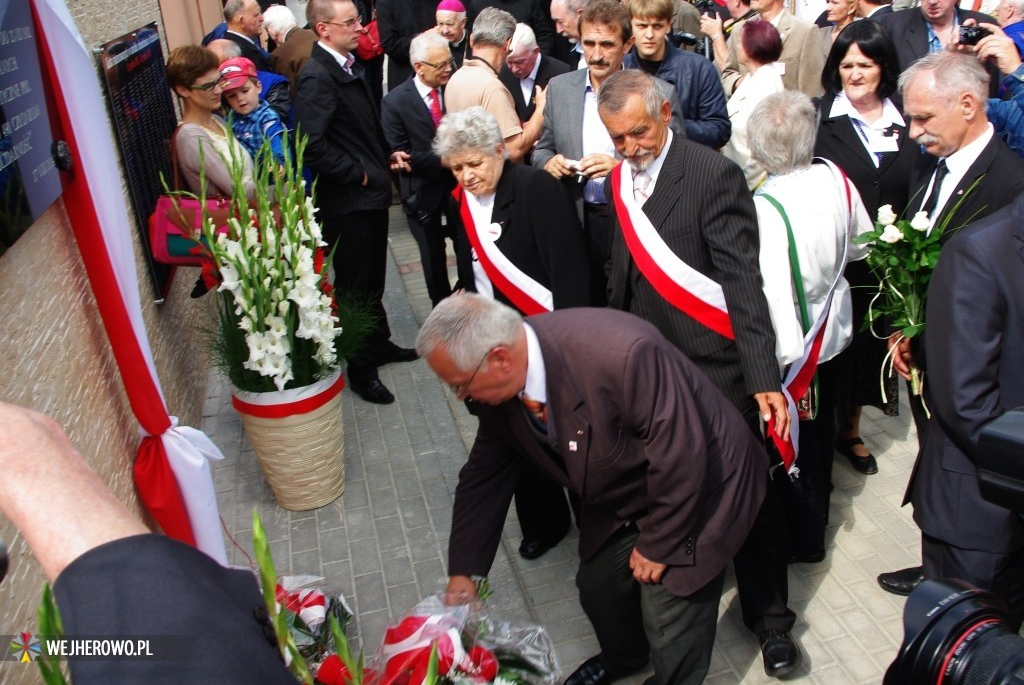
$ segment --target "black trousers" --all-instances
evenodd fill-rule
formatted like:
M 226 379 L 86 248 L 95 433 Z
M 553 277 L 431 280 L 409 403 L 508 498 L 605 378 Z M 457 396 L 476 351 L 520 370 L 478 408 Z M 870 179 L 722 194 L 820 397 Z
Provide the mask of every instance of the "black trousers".
M 363 347 L 347 360 L 350 380 L 365 381 L 377 377 L 377 356 L 385 348 L 391 334 L 383 304 L 387 254 L 388 222 L 388 209 L 356 211 L 322 219 L 324 239 L 334 251 L 333 262 L 335 288 L 342 294 L 347 293 L 364 302 L 375 321 Z
M 430 216 L 430 221 L 424 224 L 417 221 L 415 217 L 407 215 L 408 226 L 418 246 L 423 273 L 428 294 L 434 306 L 453 293 L 448 275 L 445 237 L 454 237 L 447 234 L 446 228 L 442 223 L 443 210 L 439 210 Z
M 608 301 L 608 280 L 610 265 L 612 238 L 612 223 L 610 215 L 611 207 L 607 204 L 598 204 L 584 203 L 584 224 L 583 228 L 587 247 L 591 282 L 590 286 L 591 306 L 602 307 L 606 306 Z
M 718 618 L 718 608 L 724 583 L 724 571 L 692 595 L 681 597 L 671 594 L 663 584 L 641 584 L 633 578 L 628 560 L 639 536 L 636 526 L 625 526 L 613 535 L 592 559 L 580 564 L 576 581 L 582 606 L 595 631 L 606 666 L 615 678 L 643 668 L 649 659 L 654 669 L 653 685 L 698 685 L 703 682 L 709 668 Z

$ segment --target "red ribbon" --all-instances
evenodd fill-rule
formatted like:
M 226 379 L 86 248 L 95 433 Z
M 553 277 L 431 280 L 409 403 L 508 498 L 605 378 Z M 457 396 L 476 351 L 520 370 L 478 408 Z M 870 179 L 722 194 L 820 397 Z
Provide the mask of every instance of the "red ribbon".
M 260 418 L 283 418 L 316 410 L 338 395 L 345 385 L 343 374 L 339 374 L 338 378 L 332 385 L 322 392 L 314 396 L 291 402 L 270 405 L 252 404 L 232 395 L 232 403 L 235 409 L 241 413 Z

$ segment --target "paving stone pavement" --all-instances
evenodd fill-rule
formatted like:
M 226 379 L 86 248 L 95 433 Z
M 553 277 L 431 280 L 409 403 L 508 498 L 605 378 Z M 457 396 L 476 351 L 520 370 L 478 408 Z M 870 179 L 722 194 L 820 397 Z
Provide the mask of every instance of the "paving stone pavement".
M 448 533 L 457 474 L 473 438 L 476 422 L 422 361 L 381 368 L 381 378 L 398 399 L 389 406 L 370 405 L 348 391 L 342 393 L 346 451 L 346 490 L 335 503 L 310 512 L 288 512 L 277 507 L 230 401 L 230 386 L 216 376 L 210 378 L 202 427 L 226 455 L 214 468 L 214 481 L 228 539 L 230 562 L 247 566 L 252 555 L 252 510 L 261 515 L 279 573 L 323 575 L 326 591 L 345 594 L 356 615 L 347 632 L 355 647 L 374 651 L 391 616 L 399 615 L 444 584 Z M 835 461 L 827 557 L 823 563 L 790 565 L 790 605 L 799 616 L 794 633 L 804 652 L 804 664 L 787 682 L 839 685 L 880 682 L 902 639 L 903 598 L 884 593 L 874 581 L 878 573 L 911 565 L 918 560 L 919 534 L 908 509 L 900 506 L 916 448 L 916 436 L 907 406 L 894 419 L 867 408 L 862 427 L 864 440 L 879 460 L 879 473 L 868 478 L 854 471 L 840 456 Z M 564 675 L 599 650 L 591 629 L 578 604 L 574 579 L 577 558 L 575 533 L 537 561 L 525 561 L 517 555 L 520 533 L 511 513 L 490 577 L 493 609 L 544 624 L 555 642 Z M 430 311 L 416 247 L 399 207 L 391 212 L 390 248 L 385 302 L 395 342 L 412 347 L 418 327 Z M 730 571 L 721 603 L 715 650 L 706 683 L 717 685 L 768 683 L 755 639 L 742 624 L 734 581 Z M 626 685 L 641 685 L 648 672 L 622 681 Z

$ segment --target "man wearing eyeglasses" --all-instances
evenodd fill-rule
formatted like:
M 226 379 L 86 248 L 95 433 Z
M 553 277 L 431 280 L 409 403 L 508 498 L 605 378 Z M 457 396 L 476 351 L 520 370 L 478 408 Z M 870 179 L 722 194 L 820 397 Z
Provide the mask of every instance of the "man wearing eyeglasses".
M 450 237 L 442 224 L 441 218 L 447 207 L 447 201 L 454 184 L 453 176 L 442 167 L 440 159 L 431 148 L 438 124 L 444 112 L 443 89 L 452 74 L 452 59 L 447 39 L 435 31 L 427 31 L 415 37 L 411 44 L 409 57 L 415 71 L 414 76 L 392 90 L 385 96 L 382 107 L 382 124 L 390 150 L 409 152 L 412 171 L 399 176 L 399 191 L 410 229 L 419 247 L 420 257 L 429 297 L 434 305 L 452 293 L 446 261 L 446 237 Z M 447 223 L 452 226 L 452 216 Z
M 391 181 L 389 170 L 409 170 L 407 152 L 389 154 L 375 101 L 354 54 L 362 28 L 358 10 L 351 0 L 311 0 L 307 6 L 307 20 L 319 38 L 299 76 L 295 106 L 296 122 L 308 139 L 304 162 L 316 177 L 318 216 L 325 239 L 335 248 L 333 260 L 335 287 L 342 292 L 349 291 L 366 300 L 375 321 L 362 350 L 347 360 L 350 387 L 363 399 L 378 404 L 393 403 L 394 397 L 379 379 L 378 367 L 387 363 L 416 360 L 415 351 L 398 347 L 390 339 L 390 331 L 382 301 L 387 253 L 388 212 L 391 202 Z

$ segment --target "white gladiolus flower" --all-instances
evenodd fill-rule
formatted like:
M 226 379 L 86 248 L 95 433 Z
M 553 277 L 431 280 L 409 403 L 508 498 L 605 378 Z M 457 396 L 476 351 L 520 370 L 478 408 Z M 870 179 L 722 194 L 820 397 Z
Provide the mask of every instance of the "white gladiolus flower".
M 911 221 L 910 224 L 912 228 L 918 231 L 926 231 L 929 227 L 931 223 L 930 219 L 929 219 L 926 211 L 918 211 Z
M 222 264 L 219 270 L 222 278 L 222 282 L 217 291 L 229 291 L 234 292 L 241 288 L 240 277 L 238 271 L 233 264 Z
M 275 336 L 286 336 L 288 332 L 287 324 L 282 317 L 272 316 L 268 315 L 264 321 L 267 327 L 267 334 Z
M 257 362 L 263 359 L 267 355 L 266 344 L 266 339 L 263 333 L 258 332 L 254 332 L 246 335 L 246 342 L 250 352 L 249 359 L 252 362 Z
M 314 306 L 319 300 L 319 292 L 316 288 L 299 281 L 295 286 L 288 294 L 288 299 L 293 301 L 302 309 L 306 309 Z
M 894 225 L 890 224 L 885 226 L 882 234 L 879 239 L 889 244 L 895 244 L 903 238 L 903 233 Z
M 892 208 L 890 203 L 879 208 L 877 216 L 877 222 L 886 226 L 894 224 L 898 218 Z

